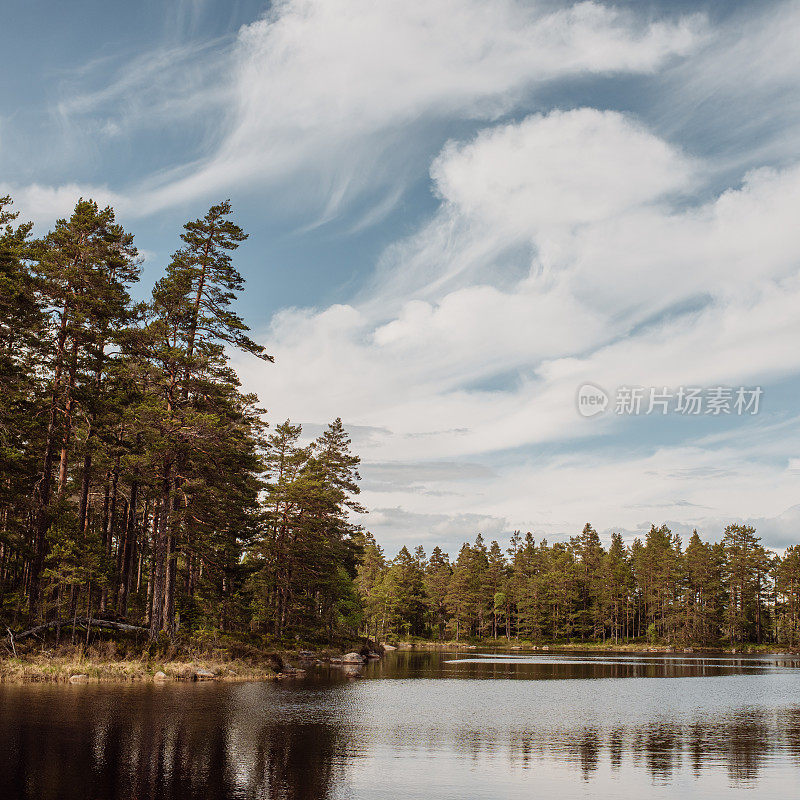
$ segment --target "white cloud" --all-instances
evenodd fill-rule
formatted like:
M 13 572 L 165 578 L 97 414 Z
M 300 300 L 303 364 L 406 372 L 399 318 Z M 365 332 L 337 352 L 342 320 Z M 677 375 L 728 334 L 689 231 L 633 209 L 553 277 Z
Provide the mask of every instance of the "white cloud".
M 230 87 L 226 77 L 230 72 L 229 54 L 224 46 L 231 44 L 222 38 L 198 42 L 169 43 L 146 51 L 120 64 L 120 58 L 105 57 L 89 63 L 79 70 L 64 74 L 64 86 L 55 110 L 63 127 L 78 135 L 92 118 L 97 122 L 95 129 L 110 137 L 149 127 L 179 124 L 190 116 L 195 127 L 198 123 L 198 115 L 216 114 L 216 123 L 226 106 Z
M 504 542 L 513 529 L 532 530 L 538 538 L 559 541 L 577 534 L 585 522 L 590 521 L 608 542 L 612 530 L 622 531 L 627 541 L 645 534 L 651 524 L 667 524 L 686 539 L 696 527 L 704 539 L 719 539 L 727 523 L 744 522 L 756 526 L 766 545 L 778 549 L 797 542 L 798 507 L 786 508 L 796 494 L 796 474 L 763 456 L 781 453 L 786 447 L 798 448 L 797 418 L 785 424 L 758 426 L 745 436 L 730 432 L 714 441 L 700 439 L 692 443 L 627 453 L 620 449 L 521 459 L 501 470 L 478 474 L 474 468 L 459 482 L 455 472 L 439 473 L 425 462 L 402 464 L 400 485 L 391 491 L 369 486 L 363 498 L 379 513 L 365 516 L 361 522 L 376 531 L 391 553 L 403 544 L 422 542 L 429 548 L 437 544 L 453 553 L 461 542 L 478 534 Z M 408 475 L 416 475 L 415 491 L 403 493 Z M 391 471 L 391 465 L 381 464 L 379 472 Z
M 730 4 L 730 12 L 687 61 L 673 63 L 657 93 L 652 94 L 653 110 L 662 129 L 674 135 L 688 135 L 701 146 L 712 148 L 718 170 L 739 169 L 772 162 L 783 163 L 796 157 L 797 128 L 800 123 L 800 54 L 796 33 L 800 24 L 800 6 L 793 0 L 778 2 Z
M 533 115 L 522 122 L 488 129 L 466 145 L 450 144 L 433 164 L 432 173 L 438 192 L 464 216 L 501 229 L 507 234 L 517 232 L 527 236 L 557 228 L 601 222 L 690 186 L 692 166 L 686 157 L 633 120 L 618 113 L 584 108 L 567 112 L 555 111 L 546 115 Z
M 381 266 L 377 293 L 381 299 L 409 295 L 439 297 L 460 283 L 487 280 L 503 283 L 509 270 L 526 258 L 524 272 L 531 272 L 531 252 L 537 252 L 529 290 L 548 289 L 570 259 L 574 263 L 593 240 L 616 226 L 638 226 L 643 216 L 667 224 L 667 198 L 696 187 L 698 167 L 678 150 L 648 131 L 634 119 L 619 113 L 586 108 L 531 116 L 521 122 L 487 129 L 467 144 L 449 143 L 435 160 L 431 171 L 436 191 L 443 201 L 439 214 L 418 235 L 390 249 Z M 609 270 L 619 269 L 612 257 L 597 265 L 595 274 L 578 278 L 608 284 Z M 514 248 L 522 248 L 523 255 L 512 256 Z M 622 263 L 627 265 L 632 258 L 628 254 Z M 591 303 L 597 302 L 592 290 Z
M 335 217 L 349 201 L 366 194 L 372 203 L 362 224 L 372 223 L 398 202 L 409 183 L 423 176 L 431 150 L 439 147 L 444 128 L 459 120 L 492 120 L 527 103 L 549 81 L 584 75 L 648 74 L 697 48 L 708 35 L 704 17 L 697 15 L 654 21 L 636 13 L 588 1 L 555 9 L 550 2 L 514 0 L 390 0 L 280 0 L 258 21 L 242 27 L 236 36 L 202 40 L 186 38 L 180 12 L 166 30 L 164 43 L 130 59 L 105 56 L 60 76 L 60 96 L 52 109 L 59 136 L 49 143 L 49 159 L 76 162 L 98 148 L 127 147 L 136 135 L 168 135 L 184 139 L 183 160 L 137 177 L 118 193 L 131 198 L 131 208 L 151 213 L 230 190 L 264 189 L 282 212 L 293 208 L 321 223 Z
M 781 171 L 761 170 L 746 175 L 742 186 L 729 189 L 710 202 L 683 210 L 638 208 L 604 224 L 587 226 L 568 241 L 556 238 L 543 254 L 555 269 L 571 270 L 570 282 L 577 296 L 591 299 L 595 306 L 633 312 L 637 304 L 644 312 L 652 312 L 694 295 L 709 294 L 717 296 L 750 292 L 765 280 L 791 275 L 797 270 L 800 247 L 800 231 L 792 222 L 792 209 L 800 197 L 800 164 Z
M 728 436 L 714 447 L 702 439 L 688 445 L 664 446 L 649 452 L 626 453 L 622 450 L 589 454 L 585 452 L 524 459 L 491 475 L 470 478 L 455 497 L 436 491 L 450 482 L 426 471 L 426 462 L 419 463 L 419 474 L 428 491 L 403 494 L 370 489 L 363 495 L 370 508 L 380 509 L 378 516 L 367 515 L 361 522 L 376 531 L 390 549 L 411 541 L 440 546 L 453 552 L 462 541 L 480 532 L 503 542 L 513 529 L 532 530 L 538 538 L 559 541 L 577 534 L 585 522 L 591 522 L 608 542 L 612 530 L 622 531 L 629 542 L 636 535 L 643 536 L 651 524 L 666 524 L 686 538 L 695 527 L 704 539 L 719 539 L 727 523 L 744 522 L 755 525 L 766 545 L 778 549 L 797 542 L 798 507 L 789 508 L 796 491 L 797 475 L 763 457 L 765 449 L 776 451 L 799 443 L 795 418 L 790 425 L 761 427 L 743 446 L 738 435 Z
M 487 541 L 494 539 L 502 539 L 508 530 L 508 522 L 505 518 L 482 514 L 463 513 L 459 514 L 429 513 L 419 513 L 411 512 L 397 506 L 373 508 L 369 515 L 358 521 L 371 528 L 379 527 L 381 534 L 379 543 L 384 547 L 388 556 L 392 557 L 403 545 L 412 548 L 421 543 L 429 552 L 438 545 L 454 559 L 457 555 L 459 546 L 465 536 L 471 540 L 480 532 Z
M 765 544 L 779 551 L 789 546 L 797 546 L 800 542 L 800 505 L 795 505 L 774 517 L 742 519 L 742 521 L 755 527 Z
M 0 182 L 0 195 L 10 195 L 14 203 L 14 209 L 20 212 L 20 221 L 33 221 L 39 227 L 46 229 L 52 226 L 56 219 L 69 216 L 75 205 L 80 198 L 95 200 L 101 207 L 112 205 L 119 216 L 131 210 L 126 199 L 104 186 L 81 185 L 72 183 L 55 186 L 37 184 L 15 185 Z
M 282 0 L 262 19 L 242 28 L 233 52 L 234 78 L 228 132 L 206 163 L 187 176 L 156 189 L 150 201 L 161 206 L 238 182 L 293 180 L 327 198 L 327 214 L 334 213 L 339 203 L 370 186 L 395 186 L 409 170 L 409 159 L 421 143 L 408 135 L 411 128 L 420 136 L 431 122 L 456 119 L 491 119 L 513 108 L 525 94 L 547 80 L 588 73 L 651 72 L 671 56 L 687 54 L 702 36 L 703 22 L 699 17 L 684 17 L 675 22 L 642 22 L 638 16 L 588 1 L 553 11 L 544 4 L 504 0 L 488 3 L 478 0 L 390 0 L 378 4 L 364 0 Z
M 800 166 L 755 170 L 746 175 L 741 186 L 731 188 L 706 203 L 691 206 L 687 197 L 702 188 L 706 168 L 642 128 L 635 120 L 613 112 L 580 109 L 530 117 L 521 123 L 488 130 L 466 145 L 449 145 L 434 163 L 433 174 L 444 204 L 435 219 L 415 237 L 389 250 L 379 273 L 376 304 L 411 295 L 436 298 L 465 282 L 506 281 L 527 260 L 530 290 L 560 285 L 576 301 L 601 313 L 628 314 L 631 324 L 686 298 L 709 293 L 717 295 L 748 289 L 765 278 L 786 276 L 796 270 L 800 231 L 791 221 L 800 192 Z
M 536 444 L 602 437 L 626 429 L 620 418 L 581 419 L 574 409 L 576 387 L 589 380 L 611 390 L 620 386 L 750 385 L 799 373 L 800 235 L 789 219 L 800 198 L 800 168 L 756 172 L 701 205 L 689 205 L 684 195 L 700 189 L 705 168 L 623 115 L 582 109 L 532 118 L 484 132 L 467 145 L 450 145 L 435 163 L 443 206 L 432 222 L 385 255 L 381 276 L 357 304 L 281 312 L 265 337 L 279 361 L 247 382 L 271 399 L 275 419 L 290 411 L 298 418 L 320 420 L 335 417 L 386 431 L 363 444 L 366 462 L 402 461 L 425 465 L 428 461 L 506 459 L 506 466 L 479 486 L 447 484 L 431 476 L 413 485 L 386 486 L 365 467 L 368 505 L 427 515 L 487 515 L 558 532 L 575 531 L 587 517 L 600 527 L 636 527 L 649 506 L 664 519 L 705 522 L 712 528 L 725 515 L 771 517 L 791 505 L 797 477 L 784 467 L 797 444 L 783 433 L 773 439 L 768 463 L 763 463 L 768 435 L 744 451 L 702 441 L 658 449 L 632 458 L 580 455 L 533 465 L 507 454 Z M 507 276 L 506 254 L 523 245 L 525 256 Z M 382 516 L 368 523 L 380 529 Z M 617 187 L 609 197 L 606 182 Z

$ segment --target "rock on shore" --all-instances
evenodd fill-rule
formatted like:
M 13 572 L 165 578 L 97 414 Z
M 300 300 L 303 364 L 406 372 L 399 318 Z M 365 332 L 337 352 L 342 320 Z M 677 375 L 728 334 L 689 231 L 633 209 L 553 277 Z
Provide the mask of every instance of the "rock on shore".
M 348 664 L 361 664 L 365 662 L 365 658 L 357 652 L 352 652 L 347 654 L 342 657 L 342 662 Z

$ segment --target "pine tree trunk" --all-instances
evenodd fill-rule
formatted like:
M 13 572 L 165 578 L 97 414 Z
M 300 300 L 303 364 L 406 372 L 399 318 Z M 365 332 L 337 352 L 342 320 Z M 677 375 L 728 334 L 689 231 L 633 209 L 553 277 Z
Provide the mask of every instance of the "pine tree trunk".
M 174 481 L 168 525 L 169 531 L 164 600 L 164 606 L 163 629 L 172 636 L 175 630 L 175 597 L 177 586 L 177 564 L 179 521 L 179 493 L 180 479 L 176 476 Z
M 113 531 L 115 522 L 120 464 L 120 454 L 117 453 L 112 473 L 109 511 L 103 529 L 103 544 L 106 556 L 110 557 L 112 550 Z M 108 594 L 108 588 L 105 584 L 102 589 L 100 603 L 100 610 L 105 611 L 107 606 Z
M 130 587 L 132 567 L 136 541 L 136 509 L 138 497 L 138 480 L 133 480 L 131 484 L 129 505 L 125 528 L 124 539 L 121 549 L 121 554 L 117 598 L 117 612 L 122 617 L 126 617 L 128 610 L 128 595 Z
M 756 601 L 757 612 L 757 643 L 760 645 L 762 641 L 761 606 L 761 576 L 759 572 L 757 578 Z
M 86 531 L 87 519 L 88 499 L 91 481 L 92 465 L 92 446 L 95 433 L 95 419 L 96 409 L 92 408 L 88 420 L 88 427 L 86 439 L 86 452 L 83 471 L 79 509 L 78 524 L 79 533 L 82 534 Z M 95 400 L 99 399 L 102 377 L 105 334 L 101 337 L 95 372 Z
M 161 506 L 157 522 L 153 556 L 153 583 L 150 623 L 150 637 L 151 641 L 156 639 L 164 628 L 164 615 L 169 539 L 170 492 L 172 485 L 172 466 L 169 462 L 163 469 Z
M 71 439 L 72 419 L 74 411 L 74 391 L 76 379 L 78 344 L 77 337 L 74 337 L 70 358 L 67 383 L 65 389 L 64 412 L 62 438 L 57 495 L 59 499 L 63 498 L 65 492 L 67 479 L 68 455 Z
M 92 425 L 90 420 L 87 441 L 87 449 L 84 460 L 78 518 L 78 529 L 79 537 L 85 533 L 87 525 L 88 500 L 90 487 L 92 466 L 92 453 L 90 448 L 90 444 L 92 436 Z
M 66 302 L 63 309 L 57 342 L 49 415 L 42 472 L 36 491 L 36 507 L 34 529 L 33 554 L 30 564 L 28 577 L 29 613 L 32 621 L 38 616 L 39 608 L 41 574 L 43 569 L 46 552 L 47 534 L 50 523 L 50 502 L 57 430 L 57 410 L 63 373 L 63 366 L 67 332 L 67 323 L 69 315 L 69 302 Z
M 177 562 L 175 550 L 175 541 L 174 537 L 171 533 L 168 540 L 166 579 L 164 597 L 163 630 L 171 635 L 175 632 L 175 600 L 176 566 Z

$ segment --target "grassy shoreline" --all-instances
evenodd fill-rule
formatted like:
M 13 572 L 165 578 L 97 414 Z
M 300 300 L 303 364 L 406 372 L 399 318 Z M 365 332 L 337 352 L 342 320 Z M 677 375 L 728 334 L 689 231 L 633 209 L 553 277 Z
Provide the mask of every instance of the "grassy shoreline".
M 89 652 L 80 648 L 72 652 L 51 653 L 29 652 L 18 656 L 0 656 L 0 684 L 45 683 L 159 683 L 201 681 L 239 682 L 277 680 L 302 676 L 309 664 L 328 663 L 338 655 L 340 648 L 267 652 L 248 658 L 227 658 L 181 655 L 105 657 L 90 647 Z M 769 645 L 713 646 L 705 645 L 685 646 L 657 645 L 639 642 L 612 644 L 600 642 L 566 642 L 542 644 L 525 641 L 511 641 L 503 640 L 464 641 L 399 640 L 392 644 L 399 650 L 465 650 L 492 649 L 508 653 L 541 652 L 588 651 L 595 653 L 714 654 L 800 654 L 800 649 Z
M 275 650 L 257 652 L 253 650 L 246 654 L 232 653 L 223 648 L 204 652 L 200 649 L 176 648 L 157 649 L 153 652 L 114 652 L 112 648 L 63 646 L 47 650 L 38 649 L 0 655 L 0 684 L 23 683 L 84 683 L 113 682 L 126 683 L 210 681 L 232 682 L 276 680 L 303 675 L 303 662 L 299 651 Z M 327 654 L 320 653 L 319 659 L 328 658 Z
M 1 642 L 5 646 L 0 649 L 0 685 L 14 683 L 81 683 L 112 682 L 127 683 L 207 681 L 255 681 L 278 680 L 301 676 L 310 664 L 334 661 L 343 654 L 354 651 L 369 652 L 375 644 L 343 639 L 332 642 L 259 641 L 253 637 L 239 637 L 214 633 L 204 636 L 202 632 L 151 642 L 145 641 L 137 633 L 100 631 L 90 644 L 60 642 L 50 629 L 43 636 L 16 642 L 9 637 Z
M 221 661 L 201 659 L 181 660 L 135 659 L 105 660 L 89 657 L 61 656 L 39 657 L 18 658 L 10 657 L 0 659 L 0 684 L 21 683 L 86 683 L 109 682 L 131 683 L 191 681 L 201 680 L 224 681 L 257 681 L 278 679 L 297 672 L 276 671 L 270 664 L 259 665 L 237 660 Z
M 734 646 L 725 644 L 709 645 L 682 645 L 654 644 L 642 642 L 613 643 L 605 642 L 559 642 L 537 643 L 522 640 L 488 639 L 477 641 L 436 641 L 411 639 L 394 642 L 398 649 L 449 650 L 493 649 L 510 652 L 587 651 L 599 653 L 666 653 L 771 654 L 800 654 L 800 648 L 767 644 L 742 644 Z

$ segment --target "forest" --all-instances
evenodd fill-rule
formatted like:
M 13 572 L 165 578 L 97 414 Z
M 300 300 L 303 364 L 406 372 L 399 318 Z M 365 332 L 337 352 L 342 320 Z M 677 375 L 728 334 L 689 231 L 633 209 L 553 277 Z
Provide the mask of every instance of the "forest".
M 376 541 L 367 533 L 357 580 L 364 607 L 364 634 L 380 639 L 418 636 L 441 640 L 500 639 L 533 642 L 600 642 L 617 645 L 632 642 L 709 645 L 746 643 L 796 646 L 800 640 L 800 546 L 790 546 L 782 557 L 765 548 L 752 525 L 730 524 L 717 543 L 705 542 L 694 530 L 685 549 L 680 537 L 663 524 L 626 546 L 620 533 L 613 533 L 607 550 L 595 529 L 587 523 L 580 534 L 550 546 L 544 538 L 537 543 L 531 533 L 515 532 L 505 552 L 495 540 L 488 547 L 480 534 L 472 545 L 464 542 L 454 562 L 437 546 L 428 557 L 420 545 L 412 553 L 404 546 L 396 557 L 388 561 Z
M 454 560 L 436 546 L 428 557 L 421 546 L 387 559 L 372 535 L 351 521 L 359 513 L 359 460 L 338 417 L 313 441 L 292 421 L 269 425 L 257 397 L 244 392 L 229 359 L 236 350 L 269 364 L 274 358 L 252 338 L 234 303 L 245 287 L 233 256 L 248 235 L 233 221 L 230 202 L 222 202 L 175 234 L 178 246 L 146 300 L 131 299 L 142 265 L 132 235 L 116 221 L 114 210 L 83 199 L 44 236 L 35 237 L 31 223 L 21 222 L 10 197 L 1 197 L 0 214 L 0 624 L 11 632 L 44 625 L 60 634 L 81 619 L 137 626 L 154 643 L 216 630 L 264 644 L 366 637 L 379 641 L 418 637 L 439 640 L 495 639 L 536 642 L 798 643 L 800 636 L 800 547 L 790 547 L 782 557 L 763 547 L 753 527 L 730 524 L 715 544 L 694 533 L 686 546 L 664 525 L 627 545 L 615 533 L 607 550 L 590 524 L 568 541 L 551 544 L 516 531 L 505 551 L 497 542 L 464 544 Z
M 228 357 L 236 349 L 269 363 L 274 358 L 252 340 L 232 305 L 245 284 L 232 257 L 247 235 L 232 220 L 229 202 L 214 205 L 203 218 L 185 224 L 178 247 L 146 302 L 133 302 L 130 291 L 142 267 L 132 236 L 116 222 L 114 210 L 83 199 L 41 239 L 33 237 L 31 223 L 18 223 L 10 197 L 0 198 L 0 477 L 0 621 L 11 630 L 35 624 L 65 626 L 77 619 L 123 620 L 146 628 L 152 641 L 203 628 L 314 636 L 357 627 L 358 599 L 354 589 L 359 530 L 348 521 L 358 492 L 358 462 L 339 419 L 314 441 L 300 444 L 301 429 L 287 422 L 269 431 L 256 397 L 243 392 Z

